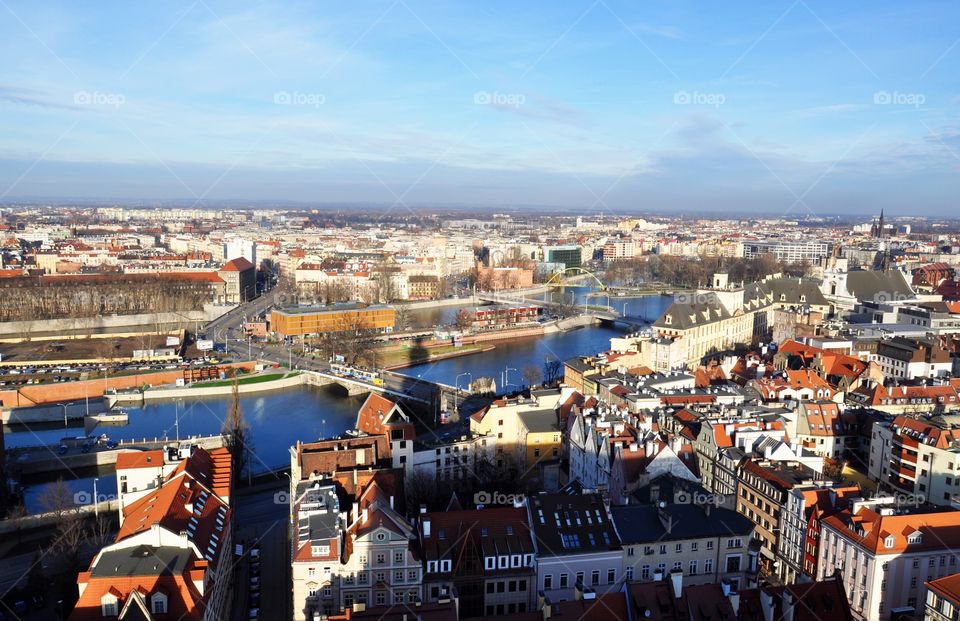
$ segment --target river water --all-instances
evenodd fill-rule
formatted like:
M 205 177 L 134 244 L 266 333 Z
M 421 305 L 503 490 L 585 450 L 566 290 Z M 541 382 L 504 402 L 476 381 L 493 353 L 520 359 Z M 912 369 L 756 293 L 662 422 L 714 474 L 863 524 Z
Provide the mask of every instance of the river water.
M 340 433 L 352 427 L 363 397 L 348 398 L 323 388 L 303 387 L 242 397 L 241 404 L 255 449 L 253 468 L 256 472 L 289 465 L 289 449 L 297 440 L 310 441 Z M 469 381 L 462 373 L 470 373 L 473 378 L 493 377 L 499 390 L 508 389 L 519 389 L 524 382 L 520 372 L 527 364 L 541 367 L 547 359 L 564 360 L 573 356 L 595 353 L 609 348 L 609 339 L 624 332 L 610 327 L 594 326 L 546 336 L 496 342 L 492 351 L 406 368 L 401 373 L 455 386 L 459 374 L 461 386 Z M 174 438 L 177 432 L 175 421 L 179 418 L 180 438 L 219 433 L 231 398 L 219 398 L 169 401 L 128 408 L 130 422 L 124 426 L 98 428 L 94 433 L 105 433 L 114 439 Z M 4 427 L 6 447 L 18 447 L 56 444 L 63 438 L 83 435 L 79 426 L 64 429 L 61 424 Z M 609 305 L 629 315 L 655 319 L 671 301 L 669 297 L 649 296 L 629 298 L 610 298 Z M 586 297 L 590 289 L 577 287 L 551 291 L 539 297 L 543 299 L 573 301 L 577 304 L 608 305 L 606 295 Z M 25 491 L 26 507 L 32 512 L 42 510 L 42 493 L 57 475 L 27 484 Z M 96 472 L 60 472 L 73 491 L 91 495 Z M 459 307 L 417 310 L 416 322 L 453 323 Z M 98 493 L 102 496 L 116 494 L 116 477 L 105 469 L 98 481 Z

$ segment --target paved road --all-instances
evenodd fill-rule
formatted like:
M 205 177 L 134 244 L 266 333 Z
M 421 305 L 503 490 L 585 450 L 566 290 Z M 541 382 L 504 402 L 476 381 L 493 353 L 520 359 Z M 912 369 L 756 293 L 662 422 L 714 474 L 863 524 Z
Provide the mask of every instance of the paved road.
M 244 544 L 245 552 L 255 543 L 260 547 L 260 619 L 264 621 L 289 621 L 292 617 L 289 548 L 289 505 L 287 495 L 288 478 L 281 476 L 279 481 L 235 493 L 234 510 L 236 529 L 235 542 Z M 250 558 L 244 558 L 237 567 L 234 597 L 233 619 L 237 621 L 248 619 L 250 584 Z

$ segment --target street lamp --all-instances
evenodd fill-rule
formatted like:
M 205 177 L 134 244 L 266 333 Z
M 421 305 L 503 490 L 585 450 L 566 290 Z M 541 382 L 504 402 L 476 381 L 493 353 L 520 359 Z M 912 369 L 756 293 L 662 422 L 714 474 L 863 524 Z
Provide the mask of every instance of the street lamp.
M 98 504 L 99 502 L 98 497 L 97 486 L 98 478 L 94 478 L 93 482 L 94 498 L 93 496 L 95 514 L 95 518 L 98 518 Z
M 464 372 L 456 375 L 455 382 L 456 392 L 454 396 L 455 414 L 457 415 L 457 419 L 459 419 L 459 394 L 460 390 L 459 383 L 459 378 L 464 375 L 469 376 L 470 384 L 468 384 L 468 389 L 472 382 L 472 372 Z
M 58 405 L 60 405 L 63 409 L 64 424 L 65 428 L 65 430 L 68 426 L 67 404 L 63 403 L 59 403 Z

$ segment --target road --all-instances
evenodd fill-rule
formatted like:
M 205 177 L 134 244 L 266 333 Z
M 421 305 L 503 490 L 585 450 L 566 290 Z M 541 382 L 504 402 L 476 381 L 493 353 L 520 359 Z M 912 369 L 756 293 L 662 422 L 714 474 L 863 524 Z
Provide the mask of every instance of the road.
M 247 554 L 253 545 L 259 545 L 260 567 L 260 620 L 265 621 L 287 621 L 292 618 L 291 607 L 292 603 L 289 550 L 289 519 L 288 478 L 282 475 L 278 481 L 256 486 L 252 489 L 235 492 L 233 506 L 236 532 L 234 539 L 235 543 L 242 543 Z M 248 620 L 251 566 L 249 557 L 245 556 L 236 566 L 233 611 L 232 618 L 237 621 Z

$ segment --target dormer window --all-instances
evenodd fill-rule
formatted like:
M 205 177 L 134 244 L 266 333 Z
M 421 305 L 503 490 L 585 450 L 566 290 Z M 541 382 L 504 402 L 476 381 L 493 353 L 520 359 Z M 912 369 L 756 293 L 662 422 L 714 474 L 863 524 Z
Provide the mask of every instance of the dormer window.
M 486 570 L 492 570 L 496 569 L 496 558 L 492 556 L 489 556 L 484 558 L 484 565 Z
M 671 325 L 672 323 L 672 315 L 666 315 L 665 319 L 665 323 L 668 325 Z
M 109 593 L 108 593 L 101 597 L 101 609 L 103 617 L 114 617 L 118 616 L 118 601 L 117 597 Z
M 167 597 L 165 594 L 158 592 L 151 597 L 151 609 L 154 614 L 165 614 L 167 611 Z
M 907 540 L 908 544 L 918 544 L 922 542 L 922 534 L 918 531 L 908 536 Z
M 894 546 L 894 537 L 890 534 L 885 540 L 885 547 L 888 549 L 892 549 Z

